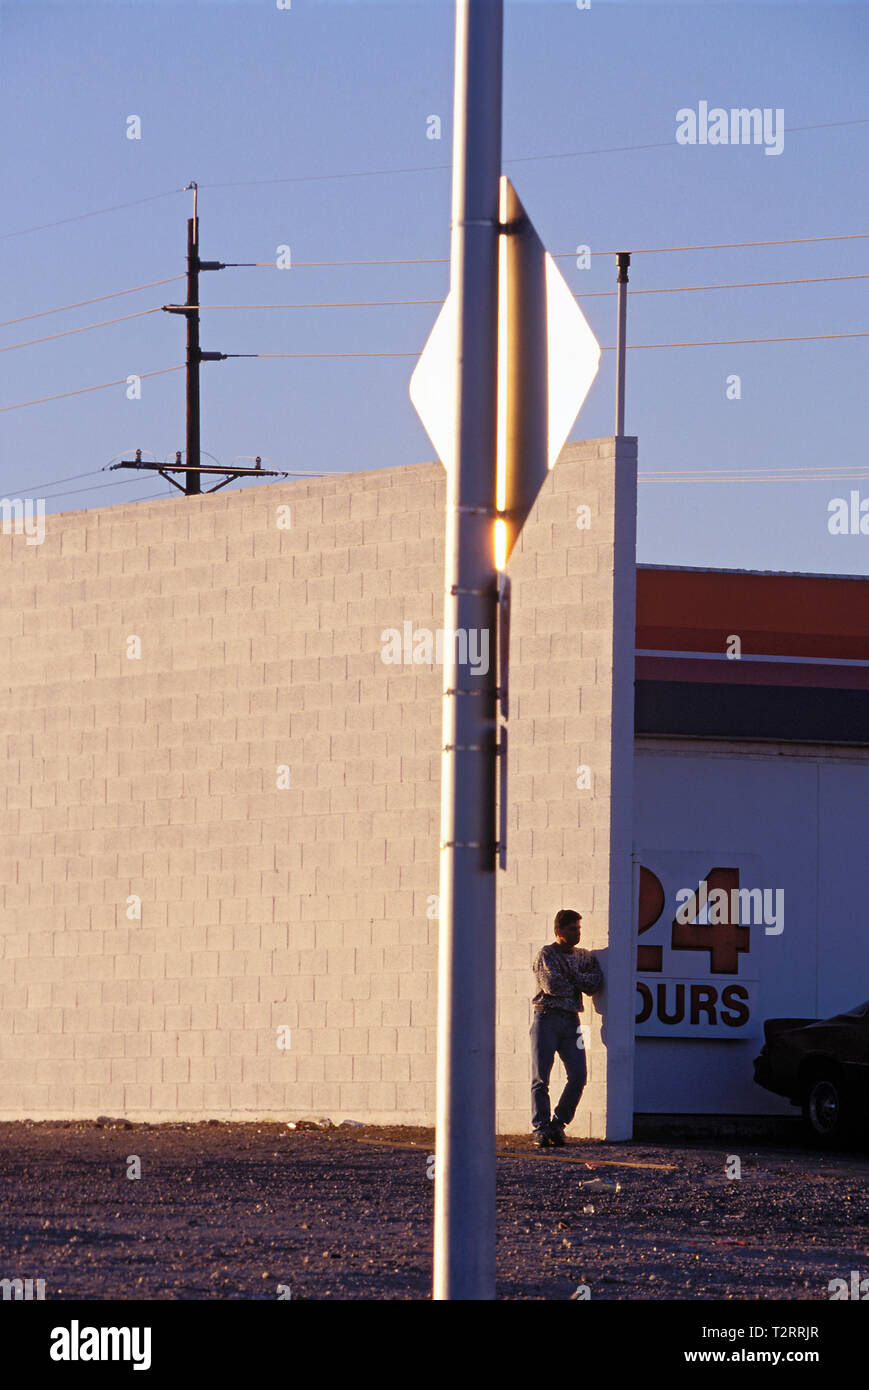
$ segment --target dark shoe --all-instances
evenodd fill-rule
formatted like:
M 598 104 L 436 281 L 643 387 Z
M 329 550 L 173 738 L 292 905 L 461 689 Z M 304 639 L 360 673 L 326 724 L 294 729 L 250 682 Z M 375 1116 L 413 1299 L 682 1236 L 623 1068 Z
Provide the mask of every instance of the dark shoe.
M 547 1130 L 534 1130 L 533 1142 L 535 1147 L 542 1149 L 550 1147 L 551 1143 L 550 1135 Z
M 566 1145 L 563 1127 L 554 1122 L 549 1129 L 549 1144 L 553 1147 L 562 1147 Z

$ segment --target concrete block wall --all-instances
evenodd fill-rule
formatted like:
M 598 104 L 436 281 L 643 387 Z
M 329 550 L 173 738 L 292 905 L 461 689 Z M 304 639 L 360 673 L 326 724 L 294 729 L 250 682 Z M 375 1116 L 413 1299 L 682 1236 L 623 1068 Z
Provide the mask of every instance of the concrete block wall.
M 434 1113 L 441 670 L 435 666 L 383 662 L 384 630 L 442 626 L 444 472 L 432 464 L 51 516 L 42 545 L 0 534 L 0 703 L 6 755 L 0 770 L 0 1116 L 43 1118 L 123 1114 L 133 1119 L 348 1117 L 378 1122 L 431 1123 Z M 613 440 L 568 446 L 541 494 L 515 562 L 512 854 L 504 880 L 499 983 L 499 1129 L 527 1129 L 531 961 L 556 895 L 578 881 L 591 885 L 589 945 L 600 944 L 612 881 L 607 817 L 612 652 L 606 629 L 613 602 Z M 570 799 L 559 809 L 557 742 L 568 731 L 596 775 L 593 809 L 574 826 Z M 569 530 L 576 487 L 598 507 L 599 532 Z M 600 1128 L 608 1075 L 592 1056 L 593 1128 Z M 548 761 L 544 787 L 528 735 Z M 569 633 L 582 610 L 579 654 Z M 572 708 L 578 677 L 585 685 L 580 709 Z
M 633 1120 L 634 944 L 632 908 L 633 667 L 635 643 L 636 438 L 606 439 L 567 444 L 545 484 L 508 564 L 512 585 L 508 799 L 508 863 L 499 888 L 498 1031 L 499 1102 L 514 1128 L 529 1128 L 528 1048 L 530 967 L 538 947 L 553 938 L 553 918 L 561 907 L 575 908 L 583 915 L 581 945 L 597 953 L 606 981 L 601 995 L 583 1000 L 588 1081 L 571 1133 L 585 1137 L 629 1138 Z M 565 1077 L 557 1059 L 550 1088 L 553 1105 Z

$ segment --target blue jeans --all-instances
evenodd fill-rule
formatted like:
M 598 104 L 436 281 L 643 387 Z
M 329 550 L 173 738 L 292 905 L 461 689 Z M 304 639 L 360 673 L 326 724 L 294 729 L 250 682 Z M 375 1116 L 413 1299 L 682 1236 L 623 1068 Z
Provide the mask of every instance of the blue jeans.
M 553 1121 L 562 1127 L 568 1125 L 574 1117 L 587 1077 L 586 1059 L 582 1035 L 579 1031 L 579 1016 L 565 1011 L 554 1011 L 541 1014 L 535 1013 L 530 1032 L 532 1059 L 532 1125 L 534 1130 L 544 1130 L 550 1122 L 549 1080 L 556 1052 L 565 1066 L 567 1081 L 552 1117 Z

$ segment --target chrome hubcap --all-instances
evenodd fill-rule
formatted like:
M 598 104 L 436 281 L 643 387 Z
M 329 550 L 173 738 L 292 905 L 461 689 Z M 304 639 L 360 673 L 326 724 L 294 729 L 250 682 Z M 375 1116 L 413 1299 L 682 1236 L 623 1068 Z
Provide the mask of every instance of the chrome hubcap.
M 819 1081 L 812 1089 L 809 1104 L 810 1115 L 814 1128 L 820 1132 L 828 1133 L 834 1128 L 838 1118 L 840 1109 L 838 1092 L 835 1086 L 829 1081 Z

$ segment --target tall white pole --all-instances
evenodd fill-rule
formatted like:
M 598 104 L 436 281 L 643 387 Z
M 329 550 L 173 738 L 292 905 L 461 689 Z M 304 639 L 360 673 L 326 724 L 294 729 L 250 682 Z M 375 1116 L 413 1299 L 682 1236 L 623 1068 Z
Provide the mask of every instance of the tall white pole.
M 444 669 L 439 932 L 439 970 L 434 1260 L 434 1299 L 493 1300 L 495 1293 L 495 878 L 496 582 L 493 521 L 496 501 L 499 181 L 500 177 L 503 0 L 456 0 L 456 18 L 451 261 L 451 290 L 457 306 L 455 467 L 447 470 L 444 630 L 455 639 L 445 641 Z M 478 658 L 487 651 L 488 670 Z

